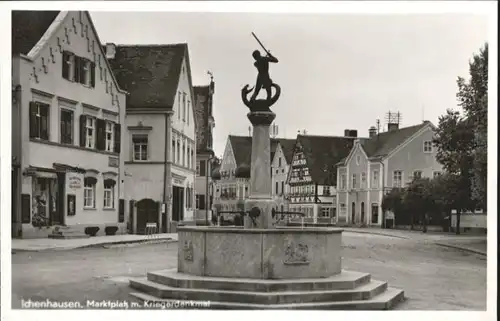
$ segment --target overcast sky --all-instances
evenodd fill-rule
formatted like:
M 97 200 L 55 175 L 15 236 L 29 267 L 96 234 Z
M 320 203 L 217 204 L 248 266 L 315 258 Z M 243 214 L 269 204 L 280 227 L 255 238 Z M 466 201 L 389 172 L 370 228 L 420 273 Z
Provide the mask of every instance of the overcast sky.
M 456 77 L 468 75 L 468 61 L 488 39 L 488 20 L 485 16 L 459 14 L 435 15 L 383 15 L 339 14 L 309 15 L 242 13 L 132 13 L 90 12 L 101 41 L 119 44 L 149 44 L 188 43 L 194 85 L 206 85 L 209 81 L 207 70 L 213 71 L 216 90 L 214 104 L 216 154 L 222 156 L 228 134 L 248 135 L 249 120 L 245 117 L 248 110 L 241 102 L 240 89 L 246 84 L 254 85 L 256 73 L 251 52 L 260 48 L 251 35 L 252 30 L 279 60 L 279 64 L 272 64 L 270 68 L 271 79 L 282 87 L 281 99 L 271 108 L 277 115 L 275 122 L 279 127 L 279 137 L 295 138 L 298 129 L 317 135 L 341 135 L 346 128 L 357 129 L 360 136 L 367 136 L 369 127 L 379 118 L 383 125 L 386 111 L 401 111 L 403 126 L 415 125 L 425 119 L 437 124 L 439 116 L 449 108 L 456 108 Z

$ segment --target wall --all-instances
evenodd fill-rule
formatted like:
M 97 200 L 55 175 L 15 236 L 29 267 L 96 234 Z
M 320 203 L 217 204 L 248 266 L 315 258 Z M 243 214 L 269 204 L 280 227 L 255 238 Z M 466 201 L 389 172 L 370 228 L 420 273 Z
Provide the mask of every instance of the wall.
M 386 187 L 393 187 L 393 173 L 395 170 L 399 170 L 403 171 L 403 181 L 405 184 L 409 182 L 409 176 L 413 174 L 414 171 L 419 170 L 423 172 L 421 177 L 433 178 L 433 171 L 443 171 L 442 165 L 437 162 L 436 157 L 437 149 L 433 147 L 432 153 L 424 153 L 423 148 L 424 141 L 432 141 L 434 134 L 434 132 L 431 127 L 426 127 L 426 129 L 419 135 L 387 159 L 387 176 Z

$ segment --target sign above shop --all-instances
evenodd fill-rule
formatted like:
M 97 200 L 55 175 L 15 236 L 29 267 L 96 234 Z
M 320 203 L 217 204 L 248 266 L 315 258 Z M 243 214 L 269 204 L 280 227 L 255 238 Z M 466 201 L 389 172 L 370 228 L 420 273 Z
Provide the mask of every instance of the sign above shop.
M 114 167 L 118 168 L 119 166 L 119 158 L 115 157 L 109 157 L 108 164 L 109 167 Z
M 80 177 L 76 176 L 70 176 L 68 179 L 68 184 L 70 189 L 78 189 L 82 187 L 82 181 Z

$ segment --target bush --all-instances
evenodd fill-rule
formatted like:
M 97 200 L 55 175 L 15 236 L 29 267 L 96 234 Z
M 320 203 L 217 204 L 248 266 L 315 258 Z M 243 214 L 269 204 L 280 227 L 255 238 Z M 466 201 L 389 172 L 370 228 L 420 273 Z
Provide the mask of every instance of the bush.
M 118 227 L 116 226 L 108 226 L 106 227 L 105 228 L 105 234 L 109 236 L 110 235 L 115 235 L 118 229 Z
M 85 234 L 91 236 L 96 236 L 96 235 L 100 228 L 96 226 L 93 226 L 85 228 Z

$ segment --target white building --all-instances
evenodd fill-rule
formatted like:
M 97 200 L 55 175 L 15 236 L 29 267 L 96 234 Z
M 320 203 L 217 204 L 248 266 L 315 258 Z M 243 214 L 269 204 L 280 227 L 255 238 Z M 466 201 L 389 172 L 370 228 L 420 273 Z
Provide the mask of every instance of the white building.
M 125 159 L 126 181 L 126 190 L 125 197 L 129 203 L 130 226 L 132 233 L 143 233 L 147 223 L 155 223 L 160 232 L 174 232 L 179 222 L 190 223 L 194 222 L 195 196 L 194 188 L 196 173 L 195 169 L 196 159 L 196 119 L 194 115 L 194 99 L 189 56 L 187 44 L 153 45 L 121 45 L 107 44 L 108 57 L 120 85 L 131 93 L 127 101 L 126 129 L 124 131 L 124 143 L 123 154 Z
M 122 127 L 125 117 L 126 92 L 120 89 L 107 62 L 94 26 L 87 11 L 14 11 L 12 15 L 12 85 L 13 89 L 12 120 L 12 237 L 46 237 L 53 232 L 55 226 L 63 227 L 63 237 L 67 233 L 83 234 L 87 226 L 99 227 L 98 235 L 103 235 L 107 226 L 117 227 L 119 233 L 126 233 L 126 220 L 124 202 L 124 159 Z

